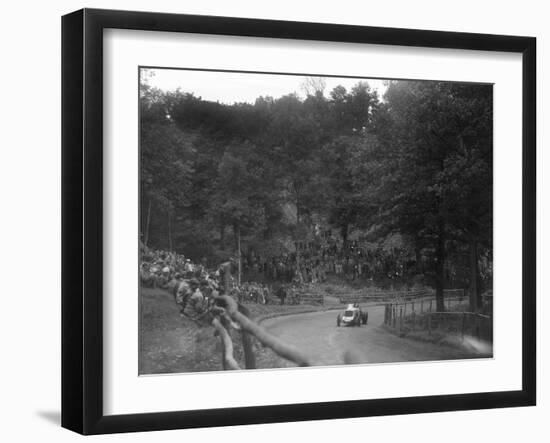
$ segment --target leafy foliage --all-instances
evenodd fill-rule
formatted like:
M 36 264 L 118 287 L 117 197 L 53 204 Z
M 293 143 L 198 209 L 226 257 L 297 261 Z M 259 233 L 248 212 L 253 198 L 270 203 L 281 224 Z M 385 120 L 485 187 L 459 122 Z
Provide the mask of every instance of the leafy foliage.
M 380 244 L 397 235 L 419 265 L 417 271 L 431 278 L 440 296 L 447 281 L 446 273 L 449 267 L 463 266 L 463 258 L 473 251 L 470 281 L 478 279 L 478 260 L 490 260 L 492 249 L 492 86 L 486 85 L 425 81 L 390 81 L 383 99 L 365 82 L 360 82 L 349 91 L 340 85 L 325 95 L 323 79 L 310 79 L 302 86 L 307 95 L 304 100 L 293 94 L 278 98 L 258 97 L 254 104 L 240 103 L 229 105 L 207 101 L 183 91 L 164 92 L 150 88 L 145 81 L 140 90 L 141 184 L 141 232 L 157 247 L 167 247 L 167 234 L 175 239 L 174 248 L 199 259 L 204 255 L 215 260 L 235 254 L 237 232 L 245 246 L 257 248 L 262 244 L 268 252 L 291 248 L 293 243 L 307 238 L 315 225 L 336 228 L 345 242 L 350 232 L 359 231 L 371 242 Z M 173 226 L 165 222 L 166 214 L 174 215 Z M 152 201 L 153 211 L 144 210 Z

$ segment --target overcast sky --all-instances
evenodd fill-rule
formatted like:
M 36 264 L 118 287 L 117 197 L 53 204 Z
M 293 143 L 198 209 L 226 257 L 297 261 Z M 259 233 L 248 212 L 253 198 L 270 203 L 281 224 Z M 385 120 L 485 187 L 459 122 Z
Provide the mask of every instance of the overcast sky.
M 307 77 L 304 76 L 221 72 L 197 71 L 174 69 L 147 69 L 148 72 L 152 72 L 153 76 L 147 76 L 147 83 L 164 91 L 174 91 L 179 88 L 184 92 L 192 92 L 195 96 L 199 96 L 208 101 L 217 101 L 227 104 L 232 104 L 236 102 L 244 102 L 253 103 L 258 96 L 269 96 L 277 98 L 291 93 L 295 93 L 302 97 L 306 96 L 301 86 Z M 322 77 L 326 81 L 325 96 L 329 97 L 330 90 L 339 85 L 343 85 L 348 91 L 356 84 L 361 81 L 367 82 L 371 88 L 376 89 L 381 97 L 386 89 L 382 80 L 374 79 Z

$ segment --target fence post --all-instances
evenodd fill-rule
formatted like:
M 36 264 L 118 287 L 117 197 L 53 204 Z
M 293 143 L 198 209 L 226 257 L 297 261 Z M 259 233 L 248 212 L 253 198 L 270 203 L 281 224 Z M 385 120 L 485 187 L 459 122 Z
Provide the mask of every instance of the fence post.
M 254 352 L 253 345 L 252 335 L 247 332 L 243 330 L 241 333 L 241 341 L 243 349 L 245 361 L 245 369 L 256 369 L 256 357 Z M 250 312 L 248 308 L 242 305 L 238 305 L 238 311 L 244 315 L 248 320 L 251 316 Z

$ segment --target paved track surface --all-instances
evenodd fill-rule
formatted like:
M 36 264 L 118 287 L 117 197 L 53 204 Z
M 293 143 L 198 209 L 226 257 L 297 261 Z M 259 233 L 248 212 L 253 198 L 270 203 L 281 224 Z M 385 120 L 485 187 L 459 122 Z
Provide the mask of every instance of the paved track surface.
M 344 364 L 374 363 L 416 361 L 425 361 L 472 358 L 481 356 L 465 350 L 398 337 L 379 326 L 383 324 L 384 306 L 372 306 L 362 309 L 368 311 L 369 315 L 368 324 L 360 327 L 349 326 L 345 327 L 337 327 L 336 320 L 338 311 L 320 312 L 279 317 L 263 321 L 263 325 L 266 329 L 286 342 L 291 343 L 307 354 L 314 365 L 325 366 Z

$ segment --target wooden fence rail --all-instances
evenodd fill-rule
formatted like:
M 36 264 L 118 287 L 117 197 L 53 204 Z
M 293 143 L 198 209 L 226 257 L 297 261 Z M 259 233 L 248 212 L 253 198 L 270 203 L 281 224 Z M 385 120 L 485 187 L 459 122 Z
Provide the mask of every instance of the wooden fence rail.
M 431 310 L 435 306 L 430 299 L 424 311 L 424 301 L 421 301 L 420 307 L 415 308 L 415 303 L 385 303 L 384 324 L 400 332 L 408 330 L 416 331 L 416 329 L 425 330 L 430 334 L 434 331 L 443 327 L 449 328 L 460 334 L 463 340 L 467 330 L 470 330 L 475 337 L 492 340 L 492 317 L 484 314 L 465 311 L 447 311 L 443 312 Z M 449 300 L 460 304 L 462 297 L 449 298 Z M 409 313 L 406 312 L 409 305 Z
M 419 299 L 431 297 L 435 297 L 435 291 L 431 290 L 416 290 L 414 291 L 382 291 L 369 293 L 353 294 L 344 294 L 339 296 L 339 301 L 344 304 L 355 303 L 378 302 L 400 301 L 404 302 Z M 460 299 L 464 298 L 464 289 L 449 289 L 444 291 L 444 298 L 446 302 L 451 299 L 460 298 Z
M 223 295 L 214 297 L 214 304 L 210 310 L 213 317 L 212 324 L 221 338 L 222 348 L 222 361 L 224 369 L 240 369 L 233 355 L 233 347 L 231 337 L 228 331 L 229 327 L 239 331 L 243 334 L 243 347 L 246 361 L 255 361 L 250 355 L 254 352 L 251 342 L 247 343 L 244 338 L 248 334 L 256 338 L 262 345 L 271 349 L 279 356 L 295 363 L 299 366 L 309 366 L 311 365 L 307 357 L 298 349 L 294 346 L 284 342 L 277 337 L 271 334 L 251 319 L 243 312 L 236 300 L 229 296 Z M 254 368 L 247 364 L 247 369 Z
M 461 338 L 464 339 L 467 328 L 471 331 L 473 336 L 479 339 L 488 339 L 492 341 L 492 317 L 484 314 L 471 312 L 436 312 L 428 313 L 428 333 L 431 334 L 433 330 L 437 329 L 443 326 L 448 328 L 450 324 L 455 326 L 453 328 L 456 332 L 460 331 Z
M 323 294 L 315 293 L 311 293 L 307 292 L 309 293 L 299 293 L 298 296 L 301 304 L 302 303 L 306 304 L 323 305 L 324 303 L 324 298 Z

